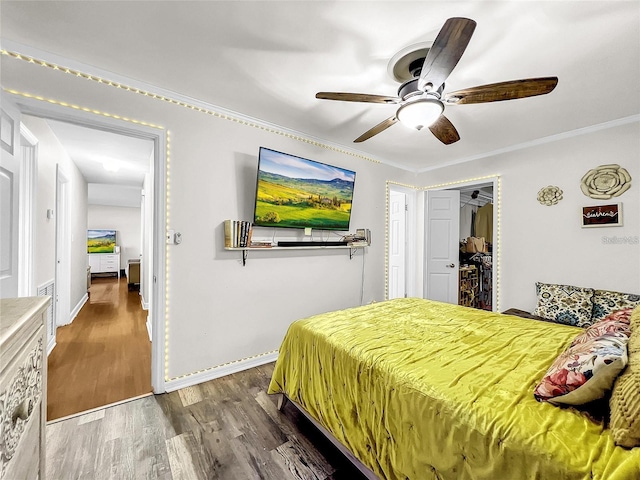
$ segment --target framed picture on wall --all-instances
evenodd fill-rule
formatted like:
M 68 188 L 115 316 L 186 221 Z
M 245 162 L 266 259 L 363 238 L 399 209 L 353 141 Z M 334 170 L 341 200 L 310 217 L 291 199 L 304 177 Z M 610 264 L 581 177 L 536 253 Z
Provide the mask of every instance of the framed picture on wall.
M 622 206 L 621 202 L 616 204 L 591 206 L 582 207 L 582 228 L 597 227 L 603 227 L 622 226 Z

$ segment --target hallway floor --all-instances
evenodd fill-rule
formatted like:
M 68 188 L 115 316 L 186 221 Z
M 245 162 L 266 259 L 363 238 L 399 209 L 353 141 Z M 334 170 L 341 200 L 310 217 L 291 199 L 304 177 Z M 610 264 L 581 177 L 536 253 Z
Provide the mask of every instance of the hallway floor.
M 90 290 L 90 297 L 72 324 L 58 328 L 56 335 L 57 344 L 48 358 L 47 421 L 49 421 L 151 392 L 151 346 L 146 327 L 147 312 L 142 309 L 139 291 L 128 291 L 127 278 L 93 278 Z

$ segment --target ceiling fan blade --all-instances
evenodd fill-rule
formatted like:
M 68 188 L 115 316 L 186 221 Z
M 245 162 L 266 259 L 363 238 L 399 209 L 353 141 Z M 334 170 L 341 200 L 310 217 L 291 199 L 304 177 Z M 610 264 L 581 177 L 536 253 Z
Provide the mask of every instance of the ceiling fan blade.
M 397 97 L 384 96 L 369 94 L 350 93 L 330 92 L 318 92 L 315 98 L 321 99 L 345 101 L 373 103 L 392 104 L 398 103 L 402 100 Z
M 558 77 L 543 77 L 541 78 L 524 79 L 490 84 L 464 89 L 449 93 L 444 96 L 444 101 L 453 104 L 472 104 L 501 101 L 523 98 L 547 94 L 554 90 L 558 82 Z
M 461 139 L 456 129 L 453 125 L 444 115 L 440 115 L 436 122 L 429 127 L 429 129 L 437 139 L 438 138 L 443 144 L 448 145 L 456 142 Z
M 356 139 L 355 138 L 354 143 L 360 143 L 387 129 L 398 121 L 397 117 L 393 116 L 376 125 Z
M 476 27 L 476 22 L 470 19 L 453 17 L 447 20 L 435 40 L 426 57 L 423 65 L 418 83 L 418 88 L 423 91 L 427 89 L 436 90 L 441 86 L 457 64 L 466 48 Z

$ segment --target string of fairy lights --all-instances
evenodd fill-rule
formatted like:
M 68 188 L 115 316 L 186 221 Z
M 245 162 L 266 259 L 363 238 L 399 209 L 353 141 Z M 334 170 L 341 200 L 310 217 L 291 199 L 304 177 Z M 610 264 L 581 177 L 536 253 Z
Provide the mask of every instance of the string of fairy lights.
M 74 76 L 178 106 L 242 125 L 258 129 L 294 140 L 378 164 L 383 163 L 371 157 L 276 128 L 188 102 L 128 85 L 16 52 L 0 49 L 0 54 L 16 59 Z M 385 236 L 385 298 L 388 298 L 389 276 L 389 260 L 388 256 L 389 236 L 389 198 L 390 186 L 397 186 L 418 191 L 422 191 L 490 179 L 497 179 L 497 192 L 494 192 L 497 207 L 496 216 L 496 237 L 494 241 L 494 278 L 496 294 L 495 309 L 498 311 L 500 273 L 499 262 L 500 255 L 501 179 L 499 175 L 484 176 L 422 187 L 391 181 L 386 181 Z M 171 136 L 169 130 L 160 125 L 103 111 L 8 88 L 3 90 L 10 94 L 104 117 L 164 131 L 166 140 L 165 152 L 166 170 L 165 178 L 166 202 L 165 233 L 169 229 L 170 215 L 171 180 L 170 176 L 171 158 Z M 170 292 L 170 251 L 168 243 L 165 247 L 165 307 L 164 378 L 166 382 L 204 373 L 209 371 L 269 355 L 275 354 L 277 350 L 243 358 L 175 377 L 169 377 L 169 360 Z
M 178 106 L 242 125 L 258 129 L 294 140 L 378 164 L 382 163 L 374 158 L 279 129 L 194 104 L 104 78 L 16 52 L 0 49 L 0 54 L 11 58 L 98 83 L 103 85 L 133 93 Z M 170 223 L 171 178 L 170 174 L 171 160 L 171 138 L 170 133 L 164 126 L 103 111 L 75 104 L 9 88 L 3 90 L 10 94 L 112 119 L 161 130 L 165 132 L 166 143 L 165 150 L 165 177 L 166 200 L 165 234 L 168 230 Z M 165 286 L 164 325 L 165 329 L 164 354 L 164 381 L 172 381 L 276 353 L 276 350 L 236 360 L 175 377 L 169 377 L 169 347 L 170 301 L 169 289 L 170 275 L 170 249 L 168 243 L 165 247 Z

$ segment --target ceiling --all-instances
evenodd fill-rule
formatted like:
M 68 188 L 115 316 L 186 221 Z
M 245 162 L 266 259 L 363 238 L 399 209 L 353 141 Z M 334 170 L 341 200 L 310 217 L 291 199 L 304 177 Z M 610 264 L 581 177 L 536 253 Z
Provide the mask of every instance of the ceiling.
M 47 122 L 55 135 L 69 156 L 73 161 L 89 184 L 97 184 L 120 185 L 141 188 L 143 184 L 145 176 L 150 170 L 154 145 L 152 141 L 118 134 L 58 121 L 48 120 Z
M 91 65 L 176 92 L 268 122 L 359 151 L 374 158 L 415 171 L 480 158 L 586 128 L 640 115 L 640 9 L 637 1 L 539 1 L 423 1 L 415 2 L 389 1 L 175 1 L 79 2 L 73 1 L 17 2 L 2 0 L 1 38 Z M 531 77 L 558 76 L 558 87 L 548 95 L 505 102 L 471 105 L 446 106 L 446 114 L 460 134 L 461 141 L 445 147 L 426 129 L 417 133 L 399 124 L 360 144 L 351 143 L 362 133 L 395 113 L 396 106 L 319 100 L 314 97 L 317 91 L 341 91 L 395 96 L 399 85 L 388 73 L 389 60 L 404 47 L 433 40 L 448 17 L 465 16 L 478 22 L 473 37 L 460 62 L 446 81 L 445 92 L 490 83 Z M 3 59 L 3 69 L 10 69 L 12 60 Z

